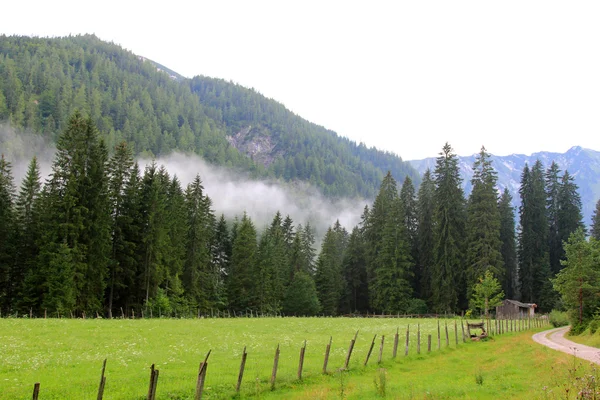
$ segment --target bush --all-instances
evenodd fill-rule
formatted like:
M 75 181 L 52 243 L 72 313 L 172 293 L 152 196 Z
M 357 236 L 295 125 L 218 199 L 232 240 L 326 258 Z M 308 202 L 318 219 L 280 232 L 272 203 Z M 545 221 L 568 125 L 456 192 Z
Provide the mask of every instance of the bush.
M 549 315 L 549 320 L 553 327 L 560 327 L 569 325 L 569 321 L 567 313 L 563 311 L 552 310 Z

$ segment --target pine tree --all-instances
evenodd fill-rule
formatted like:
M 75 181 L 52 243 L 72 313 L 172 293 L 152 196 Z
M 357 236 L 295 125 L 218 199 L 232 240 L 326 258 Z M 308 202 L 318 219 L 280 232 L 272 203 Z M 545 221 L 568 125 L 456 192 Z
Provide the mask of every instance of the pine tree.
M 232 248 L 227 223 L 223 214 L 222 213 L 216 226 L 215 231 L 212 250 L 212 258 L 215 282 L 214 293 L 214 298 L 212 302 L 216 308 L 224 308 L 227 304 L 226 279 L 232 254 Z
M 213 241 L 213 233 L 211 228 L 210 219 L 205 206 L 206 199 L 204 193 L 204 189 L 200 176 L 196 175 L 195 179 L 187 186 L 185 197 L 185 206 L 187 214 L 186 223 L 185 255 L 183 269 L 183 284 L 189 303 L 195 308 L 199 307 L 203 310 L 209 308 L 209 284 L 211 276 L 210 268 L 211 258 L 211 245 Z
M 2 153 L 0 157 L 0 309 L 10 313 L 13 307 L 17 290 L 17 284 L 16 277 L 13 276 L 15 271 L 15 254 L 17 241 L 16 232 L 16 223 L 14 204 L 15 197 L 11 166 Z
M 107 306 L 108 312 L 108 317 L 112 319 L 113 302 L 115 291 L 115 287 L 124 284 L 117 280 L 119 272 L 124 268 L 120 263 L 121 258 L 119 253 L 123 252 L 127 245 L 124 233 L 127 224 L 133 222 L 123 215 L 124 200 L 126 193 L 126 186 L 131 177 L 133 165 L 133 158 L 131 150 L 124 141 L 115 148 L 115 152 L 109 163 L 109 197 L 112 219 L 111 224 L 112 244 L 111 261 L 109 266 L 108 302 Z
M 561 267 L 560 261 L 563 252 L 562 247 L 562 243 L 559 231 L 559 218 L 560 208 L 559 204 L 560 180 L 559 176 L 560 170 L 558 164 L 553 161 L 546 172 L 545 179 L 545 183 L 547 200 L 546 204 L 547 210 L 548 232 L 548 249 L 550 268 L 554 275 Z
M 383 229 L 380 249 L 375 258 L 374 278 L 371 283 L 369 297 L 373 310 L 385 313 L 406 313 L 412 294 L 411 282 L 413 265 L 405 226 L 402 219 L 403 211 L 403 205 L 398 196 L 391 206 L 391 210 L 388 214 Z
M 40 238 L 40 214 L 39 199 L 41 188 L 38 159 L 34 156 L 29 165 L 27 173 L 22 183 L 16 204 L 17 224 L 19 228 L 18 259 L 16 265 L 17 269 L 14 274 L 18 287 L 17 291 L 19 300 L 18 302 L 22 311 L 34 310 L 38 311 L 40 300 L 37 296 L 40 284 L 44 280 L 39 274 L 36 262 L 39 252 L 38 246 Z
M 531 170 L 526 165 L 522 174 L 520 191 L 521 205 L 519 210 L 521 230 L 519 235 L 518 252 L 520 288 L 522 301 L 536 303 L 542 309 L 547 309 L 552 307 L 553 298 L 550 283 L 550 272 L 548 249 L 548 228 L 546 206 L 546 196 L 543 165 L 538 159 Z
M 227 290 L 229 301 L 229 305 L 236 311 L 244 311 L 253 306 L 252 302 L 255 297 L 255 287 L 256 283 L 253 274 L 257 260 L 257 237 L 256 230 L 252 221 L 245 212 L 237 227 L 232 243 L 232 254 L 230 271 Z
M 52 174 L 48 182 L 41 202 L 44 212 L 41 228 L 42 233 L 39 262 L 46 270 L 41 274 L 49 281 L 42 286 L 46 288 L 43 301 L 43 307 L 58 312 L 78 311 L 92 313 L 102 311 L 104 290 L 106 286 L 110 249 L 110 222 L 107 169 L 107 152 L 92 121 L 75 112 L 57 142 L 57 152 L 52 169 Z M 55 279 L 58 275 L 64 279 Z M 58 267 L 66 270 L 57 271 Z
M 318 314 L 321 308 L 319 302 L 315 282 L 311 276 L 304 272 L 300 271 L 294 275 L 293 279 L 287 289 L 283 305 L 283 312 L 289 316 L 313 316 Z
M 466 306 L 466 293 L 463 254 L 465 247 L 464 241 L 465 233 L 465 200 L 461 185 L 462 181 L 458 167 L 458 160 L 450 145 L 446 143 L 436 162 L 435 177 L 436 188 L 434 195 L 435 208 L 434 219 L 434 262 L 432 272 L 432 301 L 434 309 L 438 312 L 454 312 L 460 307 Z
M 324 237 L 321 250 L 317 262 L 315 276 L 315 282 L 318 294 L 318 298 L 322 308 L 322 312 L 327 315 L 338 315 L 343 293 L 345 289 L 342 272 L 342 262 L 346 246 L 347 234 L 337 220 L 333 227 L 329 228 Z
M 342 312 L 347 313 L 359 312 L 361 313 L 369 311 L 368 286 L 366 264 L 366 252 L 363 234 L 362 230 L 355 226 L 349 237 L 347 249 L 342 266 L 346 290 L 345 297 L 342 301 L 343 305 Z
M 402 220 L 406 229 L 407 239 L 410 250 L 410 255 L 413 262 L 413 269 L 411 273 L 413 277 L 411 280 L 411 285 L 415 293 L 419 292 L 421 278 L 419 272 L 417 260 L 419 259 L 418 250 L 418 212 L 414 186 L 411 178 L 407 176 L 402 185 L 400 192 L 400 199 L 402 203 L 402 209 L 403 213 L 401 217 Z
M 138 249 L 140 259 L 137 286 L 140 290 L 137 301 L 139 305 L 146 305 L 158 292 L 158 288 L 164 281 L 166 277 L 166 267 L 163 262 L 163 256 L 167 250 L 168 240 L 168 227 L 166 219 L 167 195 L 167 190 L 169 179 L 164 169 L 158 169 L 154 162 L 146 167 L 141 184 L 140 199 L 140 219 L 142 223 L 140 235 L 141 243 Z
M 417 238 L 418 246 L 417 275 L 420 279 L 419 284 L 418 297 L 426 301 L 431 307 L 433 291 L 431 286 L 434 260 L 434 223 L 435 201 L 434 197 L 435 191 L 435 182 L 433 181 L 429 168 L 424 174 L 422 182 L 419 188 L 417 199 L 418 221 L 418 233 Z
M 483 146 L 476 159 L 473 167 L 472 190 L 468 203 L 467 210 L 467 294 L 468 299 L 472 297 L 473 288 L 488 270 L 497 278 L 503 278 L 504 268 L 501 251 L 502 243 L 500 236 L 500 215 L 498 207 L 498 198 L 496 188 L 497 174 L 492 165 L 489 153 L 488 154 Z
M 516 244 L 516 239 L 514 213 L 514 208 L 512 205 L 512 196 L 506 187 L 499 201 L 500 225 L 500 238 L 502 245 L 501 252 L 504 266 L 504 270 L 502 284 L 503 291 L 508 299 L 512 299 L 519 298 L 518 293 L 517 259 Z
M 585 230 L 581 208 L 582 210 L 581 198 L 578 191 L 578 187 L 573 178 L 566 170 L 562 177 L 558 194 L 558 204 L 559 208 L 558 217 L 558 233 L 561 243 L 559 255 L 559 260 L 564 260 L 565 252 L 562 244 L 567 242 L 573 232 L 580 228 Z M 559 269 L 562 269 L 562 263 Z M 556 273 L 558 271 L 552 271 Z
M 168 183 L 166 208 L 165 208 L 167 231 L 167 248 L 163 256 L 163 261 L 166 267 L 165 292 L 171 304 L 173 311 L 180 314 L 187 311 L 187 304 L 183 297 L 183 285 L 182 278 L 186 255 L 187 223 L 187 210 L 185 197 L 181 185 L 177 176 L 173 176 L 172 180 Z M 207 246 L 207 252 L 210 253 L 210 248 L 214 226 L 214 218 L 207 222 L 209 235 L 209 240 Z

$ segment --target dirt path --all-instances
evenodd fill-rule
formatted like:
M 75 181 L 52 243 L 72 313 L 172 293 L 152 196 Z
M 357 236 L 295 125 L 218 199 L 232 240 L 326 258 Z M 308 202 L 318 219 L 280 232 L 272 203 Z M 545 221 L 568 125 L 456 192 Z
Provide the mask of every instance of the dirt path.
M 564 338 L 565 333 L 569 330 L 569 327 L 562 327 L 553 329 L 538 333 L 533 335 L 533 340 L 541 344 L 556 350 L 570 354 L 574 354 L 579 358 L 587 360 L 600 365 L 600 349 L 576 343 Z

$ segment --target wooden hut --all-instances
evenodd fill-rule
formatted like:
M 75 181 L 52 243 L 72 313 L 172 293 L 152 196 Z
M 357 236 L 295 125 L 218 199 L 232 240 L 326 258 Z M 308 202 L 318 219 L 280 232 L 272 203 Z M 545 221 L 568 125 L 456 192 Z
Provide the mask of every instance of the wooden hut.
M 496 319 L 524 319 L 534 317 L 535 313 L 535 309 L 537 305 L 533 303 L 523 303 L 515 300 L 511 300 L 505 299 L 502 304 L 496 307 Z

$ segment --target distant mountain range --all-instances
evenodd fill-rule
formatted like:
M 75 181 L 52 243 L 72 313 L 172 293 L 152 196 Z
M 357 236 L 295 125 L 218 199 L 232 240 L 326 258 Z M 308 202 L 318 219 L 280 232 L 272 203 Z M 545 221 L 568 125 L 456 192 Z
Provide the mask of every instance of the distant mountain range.
M 600 152 L 576 146 L 571 148 L 566 153 L 538 152 L 530 155 L 516 154 L 505 156 L 498 156 L 492 155 L 493 165 L 498 173 L 498 187 L 501 192 L 507 187 L 513 196 L 513 203 L 517 208 L 520 204 L 519 191 L 522 171 L 526 163 L 531 167 L 538 158 L 544 165 L 546 170 L 553 160 L 558 164 L 562 172 L 566 170 L 573 175 L 578 186 L 583 208 L 584 221 L 589 226 L 596 203 L 600 197 Z M 459 157 L 459 164 L 461 173 L 464 180 L 464 187 L 467 194 L 471 191 L 471 180 L 473 173 L 472 167 L 477 155 Z M 436 159 L 432 157 L 421 160 L 408 161 L 421 175 L 429 168 L 434 171 Z M 515 213 L 518 217 L 518 207 Z

